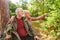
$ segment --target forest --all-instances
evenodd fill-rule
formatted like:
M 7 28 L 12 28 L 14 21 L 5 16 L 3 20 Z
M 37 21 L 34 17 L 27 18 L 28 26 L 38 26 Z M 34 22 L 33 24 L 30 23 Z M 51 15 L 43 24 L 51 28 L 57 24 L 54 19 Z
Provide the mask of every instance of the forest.
M 9 0 L 9 12 L 10 16 L 14 16 L 15 14 L 16 7 L 17 8 L 23 8 L 25 10 L 29 10 L 32 17 L 37 17 L 44 14 L 44 13 L 48 13 L 48 16 L 43 19 L 44 20 L 32 21 L 32 27 L 36 32 L 37 35 L 43 40 L 60 40 L 60 0 L 29 0 L 29 2 L 26 0 L 21 0 L 15 4 L 12 2 L 10 1 L 12 0 Z

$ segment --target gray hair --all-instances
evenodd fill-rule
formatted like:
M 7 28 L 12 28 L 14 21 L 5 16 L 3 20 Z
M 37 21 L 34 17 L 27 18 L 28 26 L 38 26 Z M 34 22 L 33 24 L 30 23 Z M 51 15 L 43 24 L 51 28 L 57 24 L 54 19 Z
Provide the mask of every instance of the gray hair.
M 24 10 L 21 8 L 17 8 L 15 11 L 16 13 L 20 10 Z

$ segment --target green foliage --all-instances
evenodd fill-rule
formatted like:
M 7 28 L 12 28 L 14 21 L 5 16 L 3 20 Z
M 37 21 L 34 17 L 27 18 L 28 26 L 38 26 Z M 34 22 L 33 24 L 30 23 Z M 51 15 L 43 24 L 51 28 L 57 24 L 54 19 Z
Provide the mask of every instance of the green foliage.
M 44 30 L 43 29 L 44 33 L 48 32 L 50 34 L 48 35 L 56 36 L 56 37 L 60 36 L 60 0 L 30 0 L 30 3 L 25 2 L 27 1 L 22 1 L 22 5 L 17 4 L 17 5 L 10 2 L 10 11 L 11 15 L 14 15 L 15 13 L 15 9 L 18 7 L 20 7 L 24 9 L 28 9 L 30 12 L 32 17 L 36 17 L 41 15 L 45 13 L 48 13 L 48 17 L 46 17 L 42 22 L 41 20 L 38 22 L 34 22 L 33 25 L 36 23 L 38 24 L 35 26 L 40 25 L 39 27 L 42 27 Z
M 17 3 L 17 4 L 12 3 L 10 0 L 9 1 L 9 2 L 10 14 L 11 16 L 16 14 L 15 13 L 16 8 L 22 8 L 26 10 L 27 8 L 28 10 L 27 6 L 27 2 L 23 0 L 19 0 L 22 2 L 21 5 Z
M 44 18 L 47 19 L 40 23 L 41 26 L 39 27 L 42 27 L 44 30 L 43 29 L 44 33 L 48 32 L 49 34 L 50 35 L 59 37 L 57 36 L 60 36 L 60 10 L 59 12 L 60 8 L 60 3 L 59 5 L 60 1 L 60 0 L 44 0 L 46 1 L 42 0 L 43 1 L 39 0 L 41 1 L 37 0 L 33 0 L 35 1 L 31 0 L 30 5 L 32 7 L 28 7 L 33 17 L 34 15 L 35 17 L 47 12 L 48 13 L 48 17 Z
M 10 7 L 10 12 L 11 14 L 9 15 L 14 15 L 15 11 L 15 9 L 18 7 L 10 1 L 9 2 L 9 7 L 10 5 L 9 9 Z

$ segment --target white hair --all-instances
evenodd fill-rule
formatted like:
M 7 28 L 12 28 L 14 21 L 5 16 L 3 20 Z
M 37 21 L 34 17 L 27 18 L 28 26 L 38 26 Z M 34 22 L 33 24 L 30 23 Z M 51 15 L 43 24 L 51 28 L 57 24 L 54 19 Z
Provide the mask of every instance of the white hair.
M 15 11 L 16 13 L 20 10 L 24 10 L 21 8 L 17 8 Z

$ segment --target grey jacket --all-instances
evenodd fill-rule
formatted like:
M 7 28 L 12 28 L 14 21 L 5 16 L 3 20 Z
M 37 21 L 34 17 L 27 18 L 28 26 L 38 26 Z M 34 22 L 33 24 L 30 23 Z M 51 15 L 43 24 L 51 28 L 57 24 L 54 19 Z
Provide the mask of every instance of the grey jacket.
M 15 35 L 14 40 L 17 40 L 15 39 L 20 40 L 21 40 L 17 32 L 16 33 L 17 27 L 16 17 L 15 17 L 13 22 L 11 23 L 9 20 L 8 23 L 7 22 L 6 27 L 4 31 L 4 35 L 2 39 L 3 40 L 4 39 L 6 38 L 4 38 L 6 33 L 11 33 Z M 32 28 L 31 24 L 30 23 L 24 16 L 22 20 L 24 21 L 26 32 L 27 30 L 27 34 L 29 34 L 31 36 L 35 36 L 36 35 Z
M 26 32 L 27 30 L 27 34 L 29 34 L 31 36 L 35 36 L 36 35 L 34 30 L 33 30 L 31 25 L 29 21 L 24 17 L 22 17 L 23 22 L 24 21 Z M 15 17 L 13 22 L 15 30 L 17 29 L 16 17 Z

